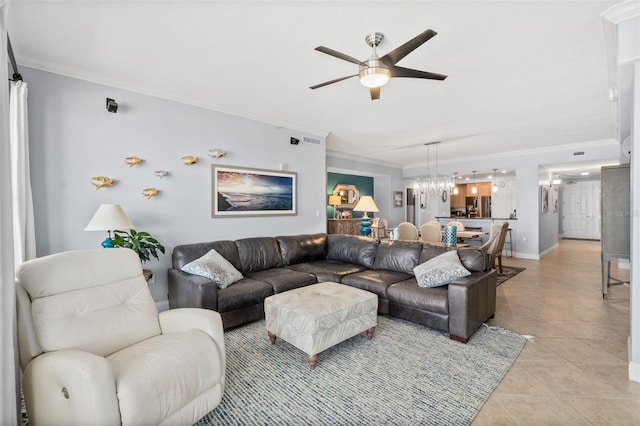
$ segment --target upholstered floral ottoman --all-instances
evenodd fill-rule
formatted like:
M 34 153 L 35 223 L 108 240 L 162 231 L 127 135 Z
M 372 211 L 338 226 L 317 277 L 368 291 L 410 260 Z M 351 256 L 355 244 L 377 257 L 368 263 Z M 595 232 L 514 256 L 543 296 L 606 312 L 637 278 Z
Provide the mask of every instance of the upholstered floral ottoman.
M 378 299 L 376 294 L 341 284 L 330 282 L 324 282 L 280 293 L 266 298 L 264 302 L 266 327 L 271 343 L 275 344 L 277 336 L 281 338 L 307 354 L 307 360 L 311 369 L 315 368 L 319 353 L 349 338 L 366 331 L 369 339 L 373 336 L 377 322 L 377 311 Z

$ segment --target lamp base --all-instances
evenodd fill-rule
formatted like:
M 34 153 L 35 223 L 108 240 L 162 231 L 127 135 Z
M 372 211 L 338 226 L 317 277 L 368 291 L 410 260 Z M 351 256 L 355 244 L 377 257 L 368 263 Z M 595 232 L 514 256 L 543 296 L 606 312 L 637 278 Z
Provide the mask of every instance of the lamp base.
M 114 245 L 112 239 L 109 237 L 107 237 L 101 244 L 102 247 L 105 248 L 114 248 Z
M 366 236 L 368 237 L 371 233 L 372 232 L 370 226 L 370 220 L 366 214 L 365 214 L 362 219 L 361 223 L 360 230 L 361 235 Z

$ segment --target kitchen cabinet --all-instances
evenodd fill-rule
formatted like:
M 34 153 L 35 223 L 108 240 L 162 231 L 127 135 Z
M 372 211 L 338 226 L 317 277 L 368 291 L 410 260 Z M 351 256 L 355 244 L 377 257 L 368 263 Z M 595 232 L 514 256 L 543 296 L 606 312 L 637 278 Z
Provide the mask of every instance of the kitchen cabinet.
M 489 182 L 478 183 L 478 195 L 481 196 L 491 196 L 492 194 L 492 184 Z
M 454 194 L 452 193 L 450 197 L 451 199 L 450 205 L 452 209 L 458 208 L 462 209 L 466 208 L 465 201 L 467 189 L 467 184 L 458 184 L 458 194 Z
M 479 182 L 475 184 L 467 184 L 466 187 L 467 187 L 466 196 L 470 197 L 491 196 L 491 182 Z M 472 188 L 474 185 L 478 188 L 478 192 L 475 194 L 472 193 Z

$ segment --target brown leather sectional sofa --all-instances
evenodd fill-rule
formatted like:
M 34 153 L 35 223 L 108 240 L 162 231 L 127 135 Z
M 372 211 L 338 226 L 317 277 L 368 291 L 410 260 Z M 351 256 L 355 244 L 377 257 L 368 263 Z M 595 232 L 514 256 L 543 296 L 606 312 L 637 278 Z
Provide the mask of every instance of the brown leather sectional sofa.
M 451 249 L 440 245 L 419 242 L 380 240 L 354 236 L 321 233 L 305 235 L 247 238 L 234 241 L 217 241 L 176 246 L 172 253 L 173 267 L 168 270 L 169 302 L 170 308 L 189 307 L 206 308 L 219 311 L 226 329 L 264 318 L 264 299 L 270 295 L 319 282 L 333 281 L 376 293 L 379 299 L 378 309 L 380 314 L 389 315 L 407 320 L 449 333 L 451 338 L 465 343 L 480 325 L 494 315 L 496 296 L 496 271 L 491 269 L 489 255 L 475 248 L 462 248 L 457 250 L 462 263 L 472 274 L 444 286 L 433 288 L 419 287 L 413 273 L 415 266 Z M 204 255 L 213 248 L 219 252 L 243 275 L 243 279 L 221 290 L 208 278 L 187 273 L 179 270 L 186 264 Z

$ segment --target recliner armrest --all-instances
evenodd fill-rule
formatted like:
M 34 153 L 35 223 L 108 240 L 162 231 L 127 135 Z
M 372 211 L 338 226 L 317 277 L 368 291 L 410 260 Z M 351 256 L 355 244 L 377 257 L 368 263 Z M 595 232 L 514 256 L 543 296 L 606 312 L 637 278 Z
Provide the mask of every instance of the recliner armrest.
M 217 312 L 206 309 L 190 308 L 181 308 L 177 309 L 172 309 L 165 311 L 159 313 L 159 320 L 162 334 L 175 333 L 182 332 L 195 329 L 203 331 L 209 335 L 216 343 L 219 349 L 221 358 L 226 366 L 226 355 L 224 337 L 224 333 L 221 315 Z
M 117 425 L 121 423 L 119 404 L 117 397 L 115 380 L 112 368 L 106 358 L 87 352 L 76 350 L 59 350 L 46 353 L 36 357 L 25 368 L 22 384 L 29 418 L 32 424 L 94 424 Z

